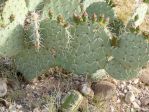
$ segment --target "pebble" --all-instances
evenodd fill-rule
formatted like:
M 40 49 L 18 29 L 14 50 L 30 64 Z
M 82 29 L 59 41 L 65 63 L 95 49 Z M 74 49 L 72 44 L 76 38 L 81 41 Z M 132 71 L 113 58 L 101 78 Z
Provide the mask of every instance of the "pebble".
M 37 107 L 33 109 L 33 112 L 41 112 L 41 110 Z
M 6 80 L 2 79 L 0 79 L 0 97 L 2 97 L 6 95 L 7 91 L 7 87 Z
M 94 91 L 93 91 L 88 83 L 84 83 L 86 84 L 82 84 L 80 90 L 81 93 L 85 96 L 89 96 L 91 98 L 95 97 L 94 96 Z
M 88 106 L 88 112 L 99 112 L 99 109 L 97 107 L 90 104 Z
M 141 71 L 140 81 L 141 81 L 145 84 L 149 85 L 149 70 L 147 69 Z
M 96 99 L 100 98 L 99 99 L 101 98 L 106 99 L 113 97 L 113 96 L 116 92 L 115 89 L 116 91 L 116 86 L 114 84 L 107 81 L 102 81 L 93 85 L 92 86 L 93 92 L 94 90 L 94 95 L 96 98 Z
M 142 92 L 137 88 L 131 85 L 128 85 L 127 88 L 130 92 L 131 91 L 136 95 L 137 95 Z
M 141 105 L 145 106 L 149 104 L 149 96 L 145 97 L 144 97 L 140 99 L 141 103 Z
M 140 109 L 140 107 L 136 102 L 132 102 L 134 108 L 136 109 Z
M 133 84 L 135 84 L 135 85 L 139 83 L 139 79 L 138 78 L 133 80 Z
M 134 96 L 133 92 L 127 92 L 126 97 L 125 95 L 125 100 L 127 103 L 131 103 L 135 100 L 135 96 Z
M 10 104 L 9 109 L 11 112 L 16 112 L 17 110 L 15 105 L 11 105 Z
M 127 93 L 127 89 L 124 89 L 124 93 Z

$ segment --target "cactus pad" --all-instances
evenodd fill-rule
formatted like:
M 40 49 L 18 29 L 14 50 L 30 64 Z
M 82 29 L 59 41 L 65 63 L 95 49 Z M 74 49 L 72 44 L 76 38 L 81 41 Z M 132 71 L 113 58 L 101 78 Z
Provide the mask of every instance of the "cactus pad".
M 149 53 L 148 55 L 149 51 L 148 45 L 144 38 L 141 36 L 136 35 L 131 33 L 125 33 L 120 36 L 120 42 L 119 47 L 115 48 L 113 51 L 113 55 L 114 59 L 108 63 L 107 68 L 106 68 L 109 73 L 110 74 L 114 77 L 118 79 L 129 79 L 137 75 L 137 70 L 144 66 L 148 60 L 149 58 L 148 59 Z
M 62 67 L 67 70 L 78 74 L 82 74 L 84 73 L 91 74 L 95 72 L 99 69 L 103 69 L 106 64 L 107 60 L 108 51 L 110 47 L 108 35 L 104 32 L 104 28 L 95 23 L 94 24 L 84 23 L 79 25 L 75 25 L 71 28 L 67 29 L 64 28 L 55 21 L 47 20 L 45 20 L 41 22 L 41 26 L 44 30 L 41 30 L 41 34 L 45 34 L 42 36 L 43 40 L 43 49 L 46 49 L 50 56 L 52 55 L 56 65 Z M 19 58 L 20 57 L 23 61 L 20 62 L 23 63 L 30 63 L 31 60 L 32 64 L 34 60 L 30 59 L 28 54 L 26 54 L 23 51 L 23 55 L 24 56 L 18 56 L 16 60 L 18 64 L 19 62 L 20 64 Z M 23 74 L 27 74 L 31 76 L 32 77 L 36 76 L 36 70 L 39 72 L 40 69 L 36 69 L 35 68 L 31 75 L 28 69 L 29 69 L 33 70 L 33 69 L 26 67 L 26 70 L 24 67 L 24 70 L 19 67 L 18 67 L 18 71 L 19 69 Z M 39 66 L 44 69 L 46 68 L 40 64 L 35 64 L 35 66 Z M 50 58 L 43 58 L 44 60 L 51 61 Z M 29 58 L 29 59 L 25 59 L 22 57 L 25 56 Z M 30 55 L 35 58 L 36 54 L 33 55 L 35 56 Z M 23 66 L 24 65 L 19 64 L 18 66 Z M 41 56 L 40 59 L 44 55 L 39 55 Z M 39 54 L 41 54 L 40 51 L 39 49 Z
M 67 94 L 63 100 L 61 108 L 62 112 L 74 112 L 78 110 L 76 109 L 78 109 L 80 105 L 83 100 L 83 96 L 77 91 L 73 90 L 71 91 Z
M 43 6 L 44 2 L 43 4 L 43 0 L 25 0 L 25 1 L 27 5 L 28 10 L 31 11 L 36 11 L 34 10 L 39 9 L 37 8 Z
M 138 70 L 136 69 L 129 68 L 129 66 L 123 64 L 114 59 L 108 63 L 106 67 L 106 70 L 109 74 L 110 75 L 114 78 L 120 80 L 128 80 L 137 76 L 138 74 Z
M 19 51 L 21 51 L 23 47 L 23 43 L 24 31 L 22 26 L 20 25 L 16 25 L 16 23 L 12 22 L 14 23 L 9 24 L 6 28 L 2 28 L 0 31 L 0 35 L 1 39 L 0 44 L 0 55 L 3 56 L 8 56 L 8 57 L 16 55 Z
M 86 10 L 87 8 L 88 7 L 92 4 L 98 2 L 104 2 L 106 0 L 81 0 L 82 10 Z
M 97 19 L 98 18 L 103 15 L 107 18 L 111 18 L 109 19 L 112 20 L 116 17 L 115 16 L 113 9 L 105 2 L 96 2 L 98 3 L 94 3 L 89 6 L 86 10 L 89 15 L 89 17 L 92 17 L 94 13 L 97 15 Z
M 79 0 L 46 0 L 45 3 L 45 5 L 43 11 L 43 18 L 48 18 L 49 16 L 49 12 L 51 12 L 53 16 L 53 19 L 56 19 L 57 17 L 57 16 L 61 15 L 66 19 L 68 19 L 73 16 L 73 13 L 79 14 L 81 11 L 80 4 Z
M 6 25 L 12 22 L 13 21 L 14 21 L 19 24 L 24 24 L 25 14 L 26 16 L 27 10 L 26 4 L 24 0 L 16 0 L 18 1 L 11 0 L 7 0 L 5 3 L 5 5 L 3 7 L 1 16 L 3 17 L 1 17 L 5 25 Z
M 90 24 L 84 23 L 82 26 L 82 24 L 77 26 L 72 29 L 72 43 L 70 43 L 70 51 L 66 53 L 68 53 L 68 57 L 66 58 L 68 62 L 66 63 L 69 63 L 68 68 L 66 67 L 68 70 L 78 74 L 91 74 L 95 72 L 100 69 L 103 69 L 106 64 L 107 60 L 107 56 L 109 52 L 110 47 L 109 43 L 109 39 L 108 35 L 104 32 L 104 28 L 103 27 L 98 25 L 99 24 Z M 65 69 L 65 66 L 64 67 Z

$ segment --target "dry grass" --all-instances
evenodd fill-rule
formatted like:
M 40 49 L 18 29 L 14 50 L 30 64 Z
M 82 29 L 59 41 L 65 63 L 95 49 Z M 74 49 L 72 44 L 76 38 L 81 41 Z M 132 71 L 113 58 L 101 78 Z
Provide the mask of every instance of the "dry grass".
M 144 31 L 149 33 L 149 13 L 148 13 L 145 18 L 144 22 L 141 24 L 140 29 L 140 30 L 144 32 Z
M 113 0 L 114 4 L 116 4 L 116 8 L 115 6 L 114 10 L 116 13 L 119 19 L 122 20 L 126 25 L 127 23 L 129 18 L 132 14 L 133 11 L 135 7 L 134 7 L 136 3 L 135 0 Z

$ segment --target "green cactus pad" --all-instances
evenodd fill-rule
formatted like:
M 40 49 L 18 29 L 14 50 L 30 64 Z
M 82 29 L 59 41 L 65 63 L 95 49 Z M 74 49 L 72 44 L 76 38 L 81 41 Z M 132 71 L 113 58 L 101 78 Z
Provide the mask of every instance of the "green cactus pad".
M 136 69 L 129 68 L 129 66 L 125 65 L 114 59 L 108 63 L 106 67 L 106 70 L 108 73 L 110 75 L 114 78 L 120 80 L 128 80 L 133 78 L 137 76 L 138 74 L 138 70 Z
M 23 0 L 18 0 L 16 1 L 12 0 L 8 0 L 4 3 L 6 4 L 3 6 L 2 14 L 1 14 L 4 24 L 6 25 L 12 22 L 13 21 L 14 21 L 19 24 L 24 24 L 24 20 L 27 12 L 28 11 L 26 5 L 25 1 Z
M 67 94 L 63 100 L 62 104 L 61 109 L 62 112 L 76 112 L 80 105 L 83 100 L 83 96 L 77 91 L 73 90 L 71 91 Z
M 79 14 L 81 11 L 80 4 L 79 0 L 46 0 L 45 3 L 45 5 L 43 11 L 43 18 L 48 18 L 49 16 L 49 11 L 51 11 L 53 16 L 53 19 L 56 19 L 58 15 L 62 15 L 65 19 L 69 19 L 69 18 L 73 17 L 73 13 Z
M 148 58 L 149 54 L 149 49 L 147 41 L 144 38 L 144 37 L 136 35 L 132 33 L 125 33 L 120 36 L 120 46 L 114 50 L 113 54 L 114 58 L 115 58 L 121 62 L 124 63 L 128 64 L 131 68 L 141 67 L 148 61 L 149 57 Z
M 5 56 L 10 57 L 15 55 L 23 49 L 23 45 L 24 31 L 22 26 L 20 25 L 15 25 L 17 24 L 13 22 L 13 23 L 10 24 L 5 28 L 0 29 L 0 35 L 1 39 L 0 44 L 0 54 L 1 56 Z
M 125 33 L 120 36 L 120 40 L 119 47 L 115 48 L 112 53 L 114 58 L 115 59 L 110 62 L 109 62 L 106 68 L 110 75 L 111 75 L 115 78 L 120 79 L 126 80 L 124 79 L 129 79 L 137 75 L 137 71 L 146 64 L 149 58 L 149 49 L 148 44 L 142 36 L 140 36 L 130 33 Z
M 21 52 L 15 57 L 16 61 L 17 70 L 21 72 L 27 80 L 30 80 L 37 76 L 41 75 L 43 72 L 48 70 L 49 68 L 54 66 L 55 62 L 55 55 L 60 52 L 57 51 L 61 51 L 61 47 L 65 47 L 66 42 L 67 41 L 62 39 L 65 39 L 65 35 L 64 28 L 57 23 L 57 21 L 45 20 L 41 22 L 41 29 L 42 27 L 41 33 L 41 37 L 42 45 L 38 52 L 36 48 L 32 46 L 32 47 L 27 46 L 29 49 L 24 50 Z M 32 30 L 31 27 L 30 30 Z M 26 34 L 29 35 L 31 34 Z M 31 33 L 30 31 L 29 33 Z M 29 40 L 28 42 L 30 42 Z
M 104 2 L 106 0 L 81 0 L 82 10 L 86 10 L 88 6 L 89 6 L 94 3 L 99 2 Z
M 90 18 L 91 17 L 92 17 L 94 13 L 97 15 L 97 19 L 98 18 L 103 15 L 106 17 L 104 18 L 108 18 L 112 21 L 115 17 L 115 15 L 113 9 L 105 2 L 96 2 L 98 3 L 94 3 L 89 6 L 86 10 Z
M 103 69 L 106 64 L 107 60 L 107 56 L 110 48 L 109 39 L 108 35 L 106 34 L 103 27 L 98 24 L 94 23 L 95 24 L 89 23 L 91 24 L 85 23 L 79 25 L 75 25 L 71 28 L 67 29 L 62 26 L 55 21 L 51 20 L 45 20 L 41 22 L 41 28 L 42 28 L 41 32 L 43 40 L 43 46 L 45 46 L 41 49 L 45 49 L 55 58 L 52 60 L 55 60 L 55 65 L 62 67 L 67 70 L 78 74 L 82 74 L 84 73 L 91 74 L 95 72 L 100 69 Z M 29 72 L 27 73 L 27 69 L 31 69 L 31 66 L 30 68 L 26 68 L 26 72 L 25 74 L 24 73 L 24 69 L 23 71 L 18 68 L 25 76 L 26 78 L 26 74 L 32 77 L 36 76 L 36 74 L 29 74 L 31 73 Z M 44 70 L 46 66 L 42 66 L 37 64 L 34 66 L 41 66 Z M 51 59 L 43 58 L 43 59 L 48 61 Z M 22 54 L 29 56 L 25 52 Z M 21 55 L 21 57 L 23 61 L 23 57 Z M 34 68 L 34 73 L 35 73 L 36 69 L 35 70 Z M 41 52 L 39 48 L 39 53 Z M 35 56 L 37 55 L 33 56 L 31 57 L 37 57 Z M 19 55 L 18 57 L 17 61 L 19 59 Z M 37 71 L 41 70 L 39 69 L 37 70 Z M 34 60 L 29 60 L 32 61 Z
M 15 58 L 15 62 L 18 72 L 19 70 L 22 74 L 23 72 L 24 77 L 28 80 L 30 80 L 40 75 L 49 69 L 49 68 L 54 66 L 54 59 L 53 57 L 48 50 L 42 49 L 41 48 L 40 52 L 38 52 L 34 49 L 28 49 L 24 50 L 18 54 Z
M 42 7 L 44 3 L 43 4 L 43 0 L 25 0 L 25 1 L 27 5 L 28 10 L 30 11 L 34 11 L 40 7 Z M 41 10 L 41 9 L 40 8 L 40 10 Z
M 68 57 L 66 58 L 69 64 L 66 67 L 68 70 L 78 74 L 91 74 L 96 72 L 97 70 L 102 69 L 103 69 L 106 64 L 107 60 L 107 56 L 109 52 L 110 47 L 109 42 L 109 38 L 107 34 L 105 32 L 103 27 L 98 25 L 99 24 L 90 24 L 84 23 L 73 28 L 72 31 L 72 38 L 73 36 L 72 42 L 70 45 L 70 49 L 68 53 Z M 65 66 L 64 67 L 65 69 Z

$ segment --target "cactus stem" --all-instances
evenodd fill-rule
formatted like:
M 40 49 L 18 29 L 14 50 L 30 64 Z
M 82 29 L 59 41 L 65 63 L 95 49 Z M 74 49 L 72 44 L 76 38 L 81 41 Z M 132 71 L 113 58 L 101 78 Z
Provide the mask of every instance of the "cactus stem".
M 41 38 L 39 30 L 40 31 L 39 15 L 35 12 L 33 12 L 31 13 L 34 27 L 33 32 L 34 41 L 34 45 L 37 50 L 38 52 L 41 46 Z

